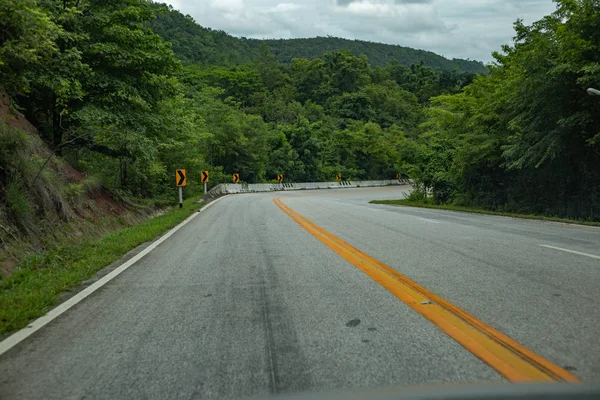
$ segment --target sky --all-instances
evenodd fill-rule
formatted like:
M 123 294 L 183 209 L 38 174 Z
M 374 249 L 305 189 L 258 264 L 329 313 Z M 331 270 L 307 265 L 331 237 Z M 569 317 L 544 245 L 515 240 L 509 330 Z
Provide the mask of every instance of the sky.
M 200 25 L 214 29 L 223 30 L 235 36 L 251 38 L 303 38 L 329 35 L 351 39 L 358 39 L 405 46 L 432 51 L 449 58 L 467 58 L 487 62 L 492 60 L 491 53 L 500 49 L 501 45 L 511 43 L 513 35 L 513 22 L 519 17 L 529 24 L 552 12 L 556 8 L 552 0 L 165 0 L 183 13 L 191 15 Z

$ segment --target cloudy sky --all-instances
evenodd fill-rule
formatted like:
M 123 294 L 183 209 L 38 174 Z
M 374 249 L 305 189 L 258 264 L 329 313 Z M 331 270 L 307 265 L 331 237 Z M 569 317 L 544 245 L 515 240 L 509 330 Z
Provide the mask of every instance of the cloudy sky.
M 429 50 L 450 58 L 469 58 L 487 62 L 491 61 L 491 52 L 499 49 L 502 44 L 510 42 L 513 35 L 512 24 L 517 18 L 524 19 L 526 23 L 531 23 L 552 12 L 555 8 L 552 0 L 165 0 L 185 14 L 189 14 L 201 25 L 215 29 L 221 29 L 233 35 L 251 38 L 290 38 L 324 36 L 329 35 L 346 38 L 367 40 Z

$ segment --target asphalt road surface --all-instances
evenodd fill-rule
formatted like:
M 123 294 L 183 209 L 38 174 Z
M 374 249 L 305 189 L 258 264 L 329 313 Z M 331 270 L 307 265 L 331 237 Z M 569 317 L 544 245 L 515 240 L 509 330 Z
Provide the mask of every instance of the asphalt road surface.
M 394 270 L 509 337 L 558 368 L 585 381 L 600 381 L 600 228 L 443 211 L 368 204 L 370 200 L 401 198 L 407 188 L 377 188 L 271 193 L 228 196 L 200 214 L 145 257 L 90 296 L 0 357 L 0 399 L 30 399 L 233 398 L 289 392 L 325 391 L 333 389 L 450 383 L 509 382 L 498 363 L 483 362 L 480 354 L 488 345 L 468 349 L 441 322 L 401 300 L 383 278 L 373 278 L 351 262 L 353 257 L 327 244 L 329 234 Z M 279 197 L 286 206 L 327 233 L 312 232 L 285 212 L 272 199 Z

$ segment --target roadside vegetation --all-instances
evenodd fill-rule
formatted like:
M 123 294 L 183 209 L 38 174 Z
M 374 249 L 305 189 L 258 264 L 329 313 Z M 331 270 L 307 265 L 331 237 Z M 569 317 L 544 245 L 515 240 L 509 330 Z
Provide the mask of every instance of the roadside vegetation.
M 404 152 L 407 170 L 415 182 L 416 194 L 432 193 L 434 204 L 458 206 L 495 211 L 583 220 L 600 221 L 600 97 L 587 95 L 586 88 L 600 86 L 600 9 L 597 1 L 587 0 L 556 1 L 558 11 L 528 26 L 519 21 L 515 25 L 515 44 L 494 53 L 495 61 L 490 67 L 490 75 L 478 77 L 458 94 L 440 96 L 430 99 L 418 137 Z
M 68 242 L 55 244 L 43 252 L 28 257 L 15 266 L 12 274 L 0 281 L 0 335 L 22 328 L 32 319 L 42 316 L 61 300 L 61 293 L 75 289 L 81 282 L 90 278 L 99 270 L 116 261 L 129 251 L 146 242 L 151 241 L 178 224 L 203 205 L 193 198 L 185 200 L 183 209 L 177 207 L 159 216 L 147 220 L 137 225 L 111 231 L 94 240 L 85 239 L 78 243 Z
M 436 204 L 430 200 L 420 200 L 401 199 L 397 200 L 374 200 L 369 203 L 374 204 L 416 207 L 434 209 L 456 211 L 471 213 L 483 214 L 501 216 L 516 218 L 548 221 L 575 224 L 600 227 L 600 222 L 596 221 L 572 219 L 540 215 L 513 213 L 514 212 L 493 211 L 486 209 L 471 207 L 461 206 L 450 204 Z

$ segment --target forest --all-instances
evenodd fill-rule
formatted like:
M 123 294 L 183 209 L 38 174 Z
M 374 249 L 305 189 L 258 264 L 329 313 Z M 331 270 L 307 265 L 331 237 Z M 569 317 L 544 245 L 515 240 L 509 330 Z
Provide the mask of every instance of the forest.
M 501 210 L 600 220 L 600 97 L 588 96 L 586 88 L 600 86 L 600 6 L 596 0 L 557 0 L 555 12 L 528 26 L 516 21 L 514 43 L 496 50 L 493 61 L 479 76 L 464 66 L 451 69 L 428 64 L 425 56 L 407 66 L 403 59 L 369 62 L 369 58 L 346 49 L 294 56 L 272 43 L 251 43 L 215 31 L 201 40 L 179 41 L 164 17 L 175 12 L 145 0 L 5 0 L 0 8 L 0 86 L 26 118 L 36 126 L 42 139 L 57 155 L 119 196 L 137 198 L 168 198 L 175 201 L 174 172 L 178 167 L 189 170 L 187 196 L 198 190 L 200 170 L 211 170 L 211 184 L 230 182 L 232 173 L 239 173 L 244 182 L 269 182 L 282 173 L 288 182 L 333 180 L 337 173 L 348 179 L 392 179 L 398 171 L 415 180 L 414 198 L 432 196 L 432 201 Z M 4 125 L 0 131 L 0 201 L 8 219 L 19 218 L 14 199 L 31 196 L 31 175 L 43 167 L 44 159 L 22 160 L 17 155 L 27 138 Z M 271 47 L 284 55 L 289 62 L 282 62 Z

